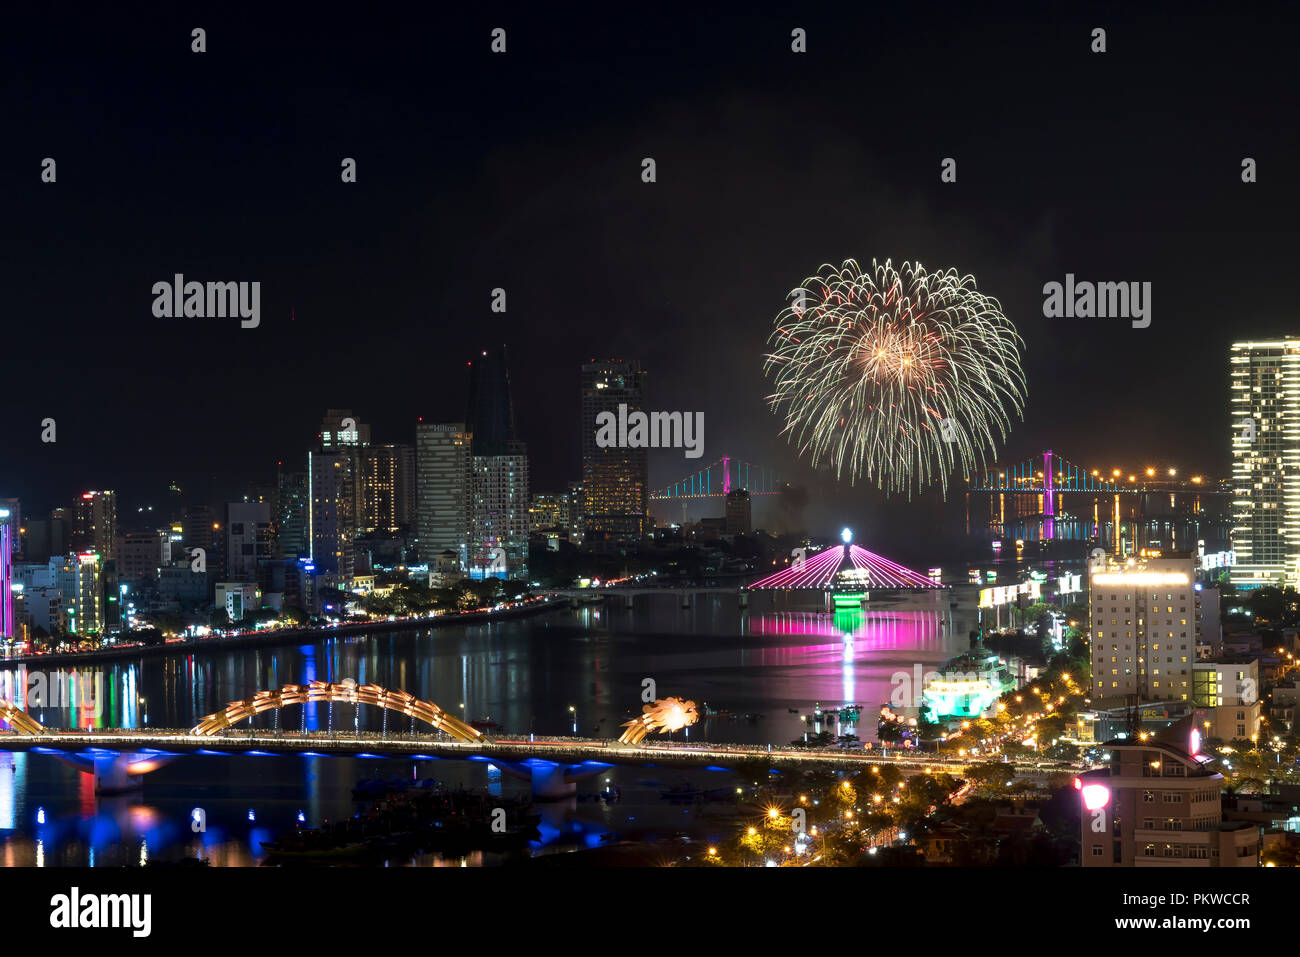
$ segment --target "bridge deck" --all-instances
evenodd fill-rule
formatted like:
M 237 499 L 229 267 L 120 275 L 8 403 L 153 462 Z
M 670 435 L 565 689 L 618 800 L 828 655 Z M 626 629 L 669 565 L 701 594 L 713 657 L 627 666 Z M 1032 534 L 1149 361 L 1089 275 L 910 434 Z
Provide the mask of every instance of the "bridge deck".
M 0 751 L 94 752 L 160 752 L 170 754 L 204 753 L 362 756 L 475 760 L 538 761 L 572 764 L 593 763 L 616 765 L 685 767 L 724 766 L 755 758 L 769 761 L 772 767 L 812 765 L 849 770 L 874 764 L 894 763 L 918 770 L 932 768 L 957 774 L 970 761 L 951 757 L 847 750 L 782 748 L 736 744 L 667 742 L 626 745 L 607 739 L 499 737 L 466 743 L 438 735 L 319 732 L 192 734 L 187 731 L 104 730 L 100 731 L 51 731 L 41 734 L 0 733 Z M 1039 762 L 1016 762 L 1019 774 Z M 1053 770 L 1070 770 L 1067 765 Z

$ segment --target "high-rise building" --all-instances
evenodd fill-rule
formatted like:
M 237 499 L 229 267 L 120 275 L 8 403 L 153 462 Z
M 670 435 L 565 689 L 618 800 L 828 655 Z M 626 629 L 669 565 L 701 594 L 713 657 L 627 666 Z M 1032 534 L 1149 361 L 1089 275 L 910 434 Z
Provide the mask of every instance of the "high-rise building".
M 310 555 L 311 549 L 308 537 L 309 517 L 308 476 L 303 472 L 280 472 L 278 478 L 278 492 L 274 517 L 278 558 L 295 560 Z
M 470 533 L 470 510 L 472 479 L 472 438 L 463 423 L 439 424 L 421 422 L 416 427 L 417 487 L 417 533 L 420 558 L 432 567 L 437 555 L 449 550 L 456 553 L 461 571 L 468 567 L 467 545 Z
M 528 505 L 529 467 L 522 443 L 516 443 L 519 450 L 512 454 L 473 456 L 471 515 L 472 519 L 468 571 L 472 577 L 521 577 L 526 574 L 529 536 L 529 509 Z
M 159 569 L 171 564 L 170 534 L 168 530 L 152 530 L 140 532 L 127 532 L 118 536 L 116 561 L 119 581 L 128 585 L 131 590 L 137 592 L 147 588 L 151 590 L 156 586 Z
M 311 559 L 320 573 L 346 579 L 352 576 L 354 569 L 354 544 L 356 535 L 355 456 L 346 449 L 308 454 L 309 493 L 311 501 L 310 523 Z
M 585 498 L 583 487 L 580 482 L 570 482 L 568 486 L 567 499 L 567 513 L 565 517 L 565 526 L 568 531 L 569 541 L 575 544 L 581 543 L 582 539 L 583 521 Z
M 68 509 L 60 508 L 55 508 L 50 511 L 47 545 L 48 551 L 45 559 L 64 554 L 69 550 L 69 539 L 71 532 L 71 517 Z
M 13 528 L 5 521 L 9 516 L 9 508 L 0 505 L 0 639 L 15 637 L 15 626 L 12 589 L 13 548 L 12 544 Z
M 471 363 L 469 400 L 466 418 L 471 437 L 472 469 L 468 571 L 473 576 L 521 577 L 526 574 L 529 527 L 529 468 L 525 444 L 516 438 L 506 351 L 505 345 L 485 351 Z
M 370 445 L 371 430 L 369 425 L 358 421 L 350 409 L 330 409 L 325 412 L 319 437 L 319 446 L 322 451 L 338 448 L 363 448 Z
M 117 524 L 116 493 L 110 490 L 102 491 L 91 490 L 82 494 L 73 504 L 73 527 L 70 545 L 71 551 L 99 553 L 105 560 L 114 558 Z
M 83 636 L 102 633 L 105 627 L 103 581 L 103 560 L 101 554 L 87 552 L 50 559 L 50 566 L 55 576 L 55 581 L 63 596 L 62 606 L 69 620 L 69 630 Z
M 1296 584 L 1300 579 L 1300 337 L 1289 336 L 1274 340 L 1234 342 L 1230 351 L 1230 396 L 1233 497 L 1231 538 L 1237 561 L 1228 574 L 1233 585 L 1250 588 L 1266 584 Z
M 1186 719 L 1150 740 L 1123 739 L 1106 742 L 1104 749 L 1110 756 L 1106 767 L 1085 772 L 1074 781 L 1081 803 L 1082 867 L 1190 866 L 1195 867 L 1258 867 L 1260 834 L 1258 826 L 1245 822 L 1224 822 L 1222 810 L 1224 779 L 1199 753 L 1199 731 Z M 1176 733 L 1186 733 L 1187 744 L 1179 746 L 1167 740 Z
M 474 456 L 504 455 L 513 454 L 516 443 L 515 426 L 505 345 L 503 345 L 491 350 L 485 350 L 470 363 L 469 397 L 467 406 L 466 427 L 472 436 L 472 448 Z
M 648 454 L 645 448 L 599 447 L 596 442 L 598 415 L 604 411 L 617 415 L 621 403 L 629 413 L 646 410 L 646 374 L 636 361 L 609 360 L 591 362 L 582 366 L 581 394 L 583 521 L 584 538 L 589 541 L 631 542 L 640 540 L 648 529 Z
M 752 505 L 750 492 L 746 489 L 736 489 L 727 493 L 725 500 L 725 532 L 730 535 L 751 533 L 752 528 Z
M 1190 701 L 1193 691 L 1193 667 L 1198 636 L 1194 588 L 1195 561 L 1190 554 L 1132 558 L 1122 562 L 1108 558 L 1090 571 L 1090 638 L 1094 702 L 1112 700 L 1122 702 L 1135 695 L 1138 701 Z
M 226 580 L 237 582 L 258 582 L 259 562 L 274 558 L 274 539 L 270 504 L 262 502 L 227 503 L 226 520 Z
M 11 497 L 9 498 L 0 498 L 0 525 L 7 525 L 11 528 L 10 539 L 10 547 L 11 557 L 23 557 L 24 549 L 22 538 L 23 530 L 20 499 Z
M 204 554 L 204 565 L 216 573 L 223 565 L 223 557 L 224 539 L 219 536 L 220 526 L 213 509 L 207 506 L 192 506 L 185 509 L 180 524 L 180 554 L 173 553 L 173 558 L 179 560 L 183 559 L 188 566 L 195 557 L 193 549 L 202 549 Z
M 311 501 L 310 524 L 311 558 L 318 572 L 345 581 L 354 574 L 354 544 L 363 507 L 361 475 L 362 451 L 370 445 L 370 427 L 357 421 L 350 409 L 326 411 L 319 437 L 319 450 L 309 453 L 308 466 L 309 496 Z
M 408 444 L 380 444 L 363 449 L 361 457 L 361 502 L 360 529 L 366 532 L 395 531 L 412 525 L 415 511 L 415 482 L 414 449 Z

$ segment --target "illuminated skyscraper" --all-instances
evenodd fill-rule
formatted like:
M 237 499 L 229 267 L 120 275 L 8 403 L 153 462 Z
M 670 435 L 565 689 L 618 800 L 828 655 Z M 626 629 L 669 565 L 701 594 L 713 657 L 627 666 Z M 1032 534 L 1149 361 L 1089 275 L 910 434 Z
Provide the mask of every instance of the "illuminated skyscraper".
M 11 529 L 10 537 L 11 555 L 22 557 L 23 553 L 23 547 L 22 534 L 23 530 L 21 504 L 19 498 L 0 498 L 0 524 L 8 525 Z
M 69 620 L 69 630 L 83 636 L 102 633 L 104 626 L 103 561 L 101 555 L 89 552 L 50 559 L 50 566 L 57 586 L 62 593 L 63 605 Z
M 278 473 L 278 492 L 275 515 L 277 558 L 296 560 L 308 556 L 311 550 L 308 538 L 308 513 L 309 507 L 307 474 L 302 472 L 282 472 Z
M 394 531 L 411 525 L 413 520 L 415 492 L 414 451 L 411 446 L 403 444 L 381 444 L 362 449 L 360 481 L 362 485 L 360 527 L 363 532 Z
M 370 427 L 357 421 L 350 409 L 331 409 L 326 413 L 319 436 L 319 451 L 309 453 L 308 470 L 311 505 L 310 520 L 311 557 L 319 572 L 346 580 L 352 577 L 354 570 L 354 544 L 363 507 L 362 486 L 360 479 L 362 452 L 370 445 Z
M 585 541 L 631 542 L 640 540 L 646 534 L 648 514 L 648 454 L 645 448 L 601 448 L 596 444 L 597 416 L 603 412 L 618 414 L 620 404 L 626 405 L 627 413 L 646 410 L 646 374 L 637 362 L 610 360 L 582 365 L 582 447 L 583 532 Z
M 356 486 L 355 457 L 347 450 L 336 449 L 326 452 L 308 452 L 309 492 L 311 501 L 310 524 L 311 558 L 319 572 L 346 580 L 351 578 L 354 570 L 354 545 L 356 534 Z
M 526 572 L 529 531 L 529 468 L 525 444 L 516 438 L 505 345 L 481 353 L 471 364 L 469 403 L 466 418 L 471 437 L 472 469 L 468 571 L 474 576 L 522 577 Z
M 1300 579 L 1300 337 L 1284 337 L 1276 340 L 1235 342 L 1230 349 L 1230 395 L 1233 496 L 1231 542 L 1236 555 L 1236 565 L 1230 569 L 1230 582 L 1240 587 L 1255 587 L 1265 584 L 1296 584 Z
M 472 492 L 472 439 L 464 423 L 437 424 L 420 422 L 416 428 L 417 488 L 417 531 L 420 558 L 432 568 L 439 554 L 449 550 L 455 553 L 461 570 L 465 570 L 468 564 L 467 545 L 470 535 L 470 504 Z
M 12 528 L 5 520 L 10 517 L 10 509 L 0 506 L 0 638 L 9 638 L 15 635 L 12 593 Z
M 100 491 L 93 490 L 84 493 L 75 500 L 73 506 L 73 526 L 69 548 L 74 551 L 99 553 L 106 561 L 114 558 L 117 527 L 116 493 L 110 490 Z

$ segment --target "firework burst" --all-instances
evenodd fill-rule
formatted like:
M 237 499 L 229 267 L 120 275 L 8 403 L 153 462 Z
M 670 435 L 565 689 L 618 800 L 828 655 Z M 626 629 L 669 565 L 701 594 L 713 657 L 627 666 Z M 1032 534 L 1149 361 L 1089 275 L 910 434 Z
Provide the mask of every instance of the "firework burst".
M 827 464 L 852 483 L 863 477 L 888 493 L 914 493 L 938 481 L 946 498 L 949 476 L 957 470 L 966 478 L 994 457 L 1014 418 L 1022 419 L 1027 391 L 1019 360 L 1023 342 L 996 300 L 978 292 L 974 278 L 951 270 L 929 273 L 919 264 L 874 263 L 865 273 L 853 259 L 837 267 L 827 264 L 791 293 L 792 304 L 777 316 L 763 370 L 775 383 L 767 403 L 784 421 L 783 433 L 816 468 Z

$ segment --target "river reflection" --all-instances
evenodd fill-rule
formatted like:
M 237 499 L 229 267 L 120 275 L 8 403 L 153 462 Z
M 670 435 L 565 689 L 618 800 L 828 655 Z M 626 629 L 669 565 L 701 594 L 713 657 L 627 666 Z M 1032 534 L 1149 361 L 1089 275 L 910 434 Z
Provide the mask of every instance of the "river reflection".
M 742 610 L 733 596 L 708 595 L 684 610 L 675 594 L 638 598 L 634 607 L 588 606 L 519 620 L 373 636 L 335 637 L 304 645 L 152 658 L 50 675 L 20 668 L 0 672 L 0 698 L 25 701 L 40 677 L 47 682 L 45 695 L 26 709 L 47 727 L 189 727 L 230 701 L 288 683 L 351 679 L 409 691 L 474 721 L 488 719 L 510 732 L 616 737 L 622 723 L 639 710 L 644 679 L 653 679 L 657 695 L 685 695 L 726 713 L 686 730 L 691 739 L 786 745 L 806 730 L 798 714 L 821 706 L 867 705 L 864 717 L 889 698 L 891 675 L 941 663 L 967 648 L 967 622 L 955 622 L 945 596 L 928 595 L 909 606 L 828 614 L 783 595 L 754 595 L 752 608 Z M 278 830 L 340 819 L 355 812 L 351 791 L 361 777 L 417 777 L 514 795 L 526 786 L 479 762 L 276 756 L 185 755 L 146 776 L 143 793 L 97 800 L 91 778 L 49 754 L 0 754 L 0 864 L 115 866 L 206 857 L 213 865 L 252 866 L 264 856 L 260 845 Z M 591 796 L 607 783 L 623 789 L 620 803 L 576 799 L 545 807 L 539 853 L 600 845 L 602 840 L 655 838 L 682 832 L 719 840 L 725 827 L 714 808 L 671 806 L 658 792 L 689 780 L 694 786 L 714 788 L 735 783 L 722 769 L 659 777 L 654 769 L 615 768 L 578 786 Z M 396 734 L 411 731 L 404 717 L 361 706 L 312 704 L 256 716 L 257 727 L 316 730 L 353 728 Z M 426 855 L 392 864 L 471 865 L 493 862 L 482 855 L 450 859 Z M 191 829 L 193 808 L 204 808 L 205 831 Z M 63 686 L 64 698 L 52 703 L 49 687 Z M 865 739 L 874 737 L 874 723 L 857 731 Z

